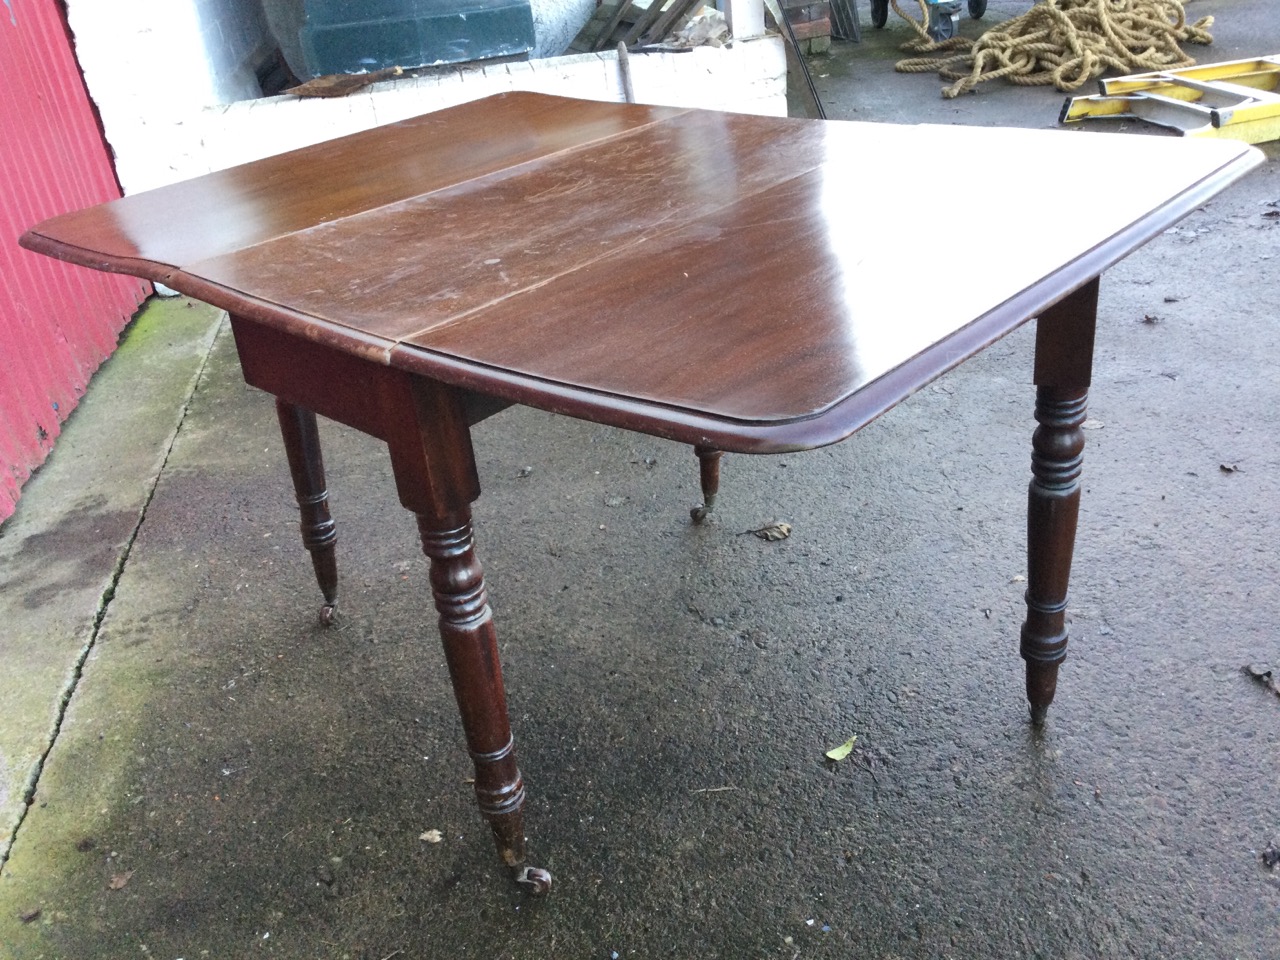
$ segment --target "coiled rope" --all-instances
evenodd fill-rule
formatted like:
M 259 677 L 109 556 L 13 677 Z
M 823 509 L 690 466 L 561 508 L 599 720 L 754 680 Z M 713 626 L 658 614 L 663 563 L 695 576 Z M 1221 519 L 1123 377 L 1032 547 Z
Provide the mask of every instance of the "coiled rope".
M 963 50 L 951 56 L 908 58 L 894 65 L 898 72 L 937 72 L 952 84 L 942 89 L 943 98 L 954 98 L 983 82 L 1003 77 L 1016 85 L 1052 85 L 1069 92 L 1110 69 L 1125 73 L 1146 72 L 1188 66 L 1196 63 L 1179 48 L 1179 42 L 1212 43 L 1210 15 L 1188 24 L 1182 0 L 1040 0 L 1027 13 L 990 28 L 975 41 L 957 37 L 936 43 L 926 33 L 928 10 L 925 0 L 919 0 L 923 20 L 919 21 L 903 12 L 896 0 L 891 0 L 893 10 L 913 25 L 918 37 L 902 46 L 905 51 L 920 53 Z

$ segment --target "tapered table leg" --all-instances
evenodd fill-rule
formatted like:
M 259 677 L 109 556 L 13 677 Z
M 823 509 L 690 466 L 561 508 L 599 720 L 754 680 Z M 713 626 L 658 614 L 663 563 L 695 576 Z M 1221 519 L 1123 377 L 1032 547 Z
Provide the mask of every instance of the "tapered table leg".
M 337 602 L 336 527 L 330 515 L 322 455 L 315 413 L 277 398 L 276 409 L 301 516 L 300 527 L 304 546 L 310 553 L 316 577 L 324 599 L 320 614 L 320 621 L 327 626 L 334 620 Z
M 1021 630 L 1021 654 L 1026 662 L 1026 689 L 1033 723 L 1042 724 L 1055 694 L 1059 667 L 1067 652 L 1066 612 L 1069 580 L 1077 525 L 1084 442 L 1083 430 L 1091 372 L 1098 285 L 1095 279 L 1043 313 L 1037 322 L 1035 381 L 1037 388 L 1035 417 L 1039 425 L 1033 434 L 1032 477 L 1029 488 L 1028 529 L 1027 616 Z
M 693 523 L 702 523 L 712 512 L 718 492 L 720 480 L 720 463 L 722 452 L 710 447 L 698 445 L 693 449 L 699 459 L 700 481 L 703 503 L 689 510 Z

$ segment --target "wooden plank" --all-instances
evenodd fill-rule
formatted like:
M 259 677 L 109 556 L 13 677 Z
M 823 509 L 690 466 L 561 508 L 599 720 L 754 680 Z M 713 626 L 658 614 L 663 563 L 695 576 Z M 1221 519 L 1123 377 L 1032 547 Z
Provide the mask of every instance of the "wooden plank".
M 591 51 L 599 51 L 606 45 L 623 18 L 632 8 L 632 0 L 621 0 L 614 14 L 609 20 L 606 27 L 602 30 L 591 47 Z
M 626 35 L 622 41 L 629 46 L 634 45 L 657 21 L 661 15 L 665 0 L 651 0 L 650 5 L 632 28 Z
M 689 13 L 697 5 L 703 0 L 671 0 L 670 5 L 651 29 L 642 38 L 643 43 L 660 43 L 673 28 L 678 21 Z

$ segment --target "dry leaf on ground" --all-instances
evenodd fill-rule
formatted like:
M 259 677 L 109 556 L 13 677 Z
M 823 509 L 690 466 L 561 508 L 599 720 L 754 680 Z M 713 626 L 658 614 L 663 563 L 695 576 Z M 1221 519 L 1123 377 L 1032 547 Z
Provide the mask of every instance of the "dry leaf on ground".
M 857 740 L 857 736 L 855 734 L 844 743 L 825 752 L 825 756 L 829 759 L 837 762 L 847 758 L 852 751 Z
M 784 539 L 790 536 L 792 529 L 791 525 L 783 521 L 775 521 L 760 528 L 751 530 L 745 531 L 767 541 L 775 541 Z
M 124 888 L 128 883 L 135 871 L 131 870 L 125 872 L 113 875 L 107 884 L 110 890 L 119 890 Z

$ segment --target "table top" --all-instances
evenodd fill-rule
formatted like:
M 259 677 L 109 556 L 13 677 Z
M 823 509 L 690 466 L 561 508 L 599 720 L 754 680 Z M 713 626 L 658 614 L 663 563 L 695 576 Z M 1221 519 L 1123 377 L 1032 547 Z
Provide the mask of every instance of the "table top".
M 253 320 L 374 360 L 502 398 L 687 441 L 744 451 L 786 450 L 834 442 L 1070 292 L 1187 214 L 1262 159 L 1246 144 L 1104 133 L 811 121 L 510 93 L 440 111 L 52 219 L 26 233 L 23 246 L 89 266 L 146 277 Z

